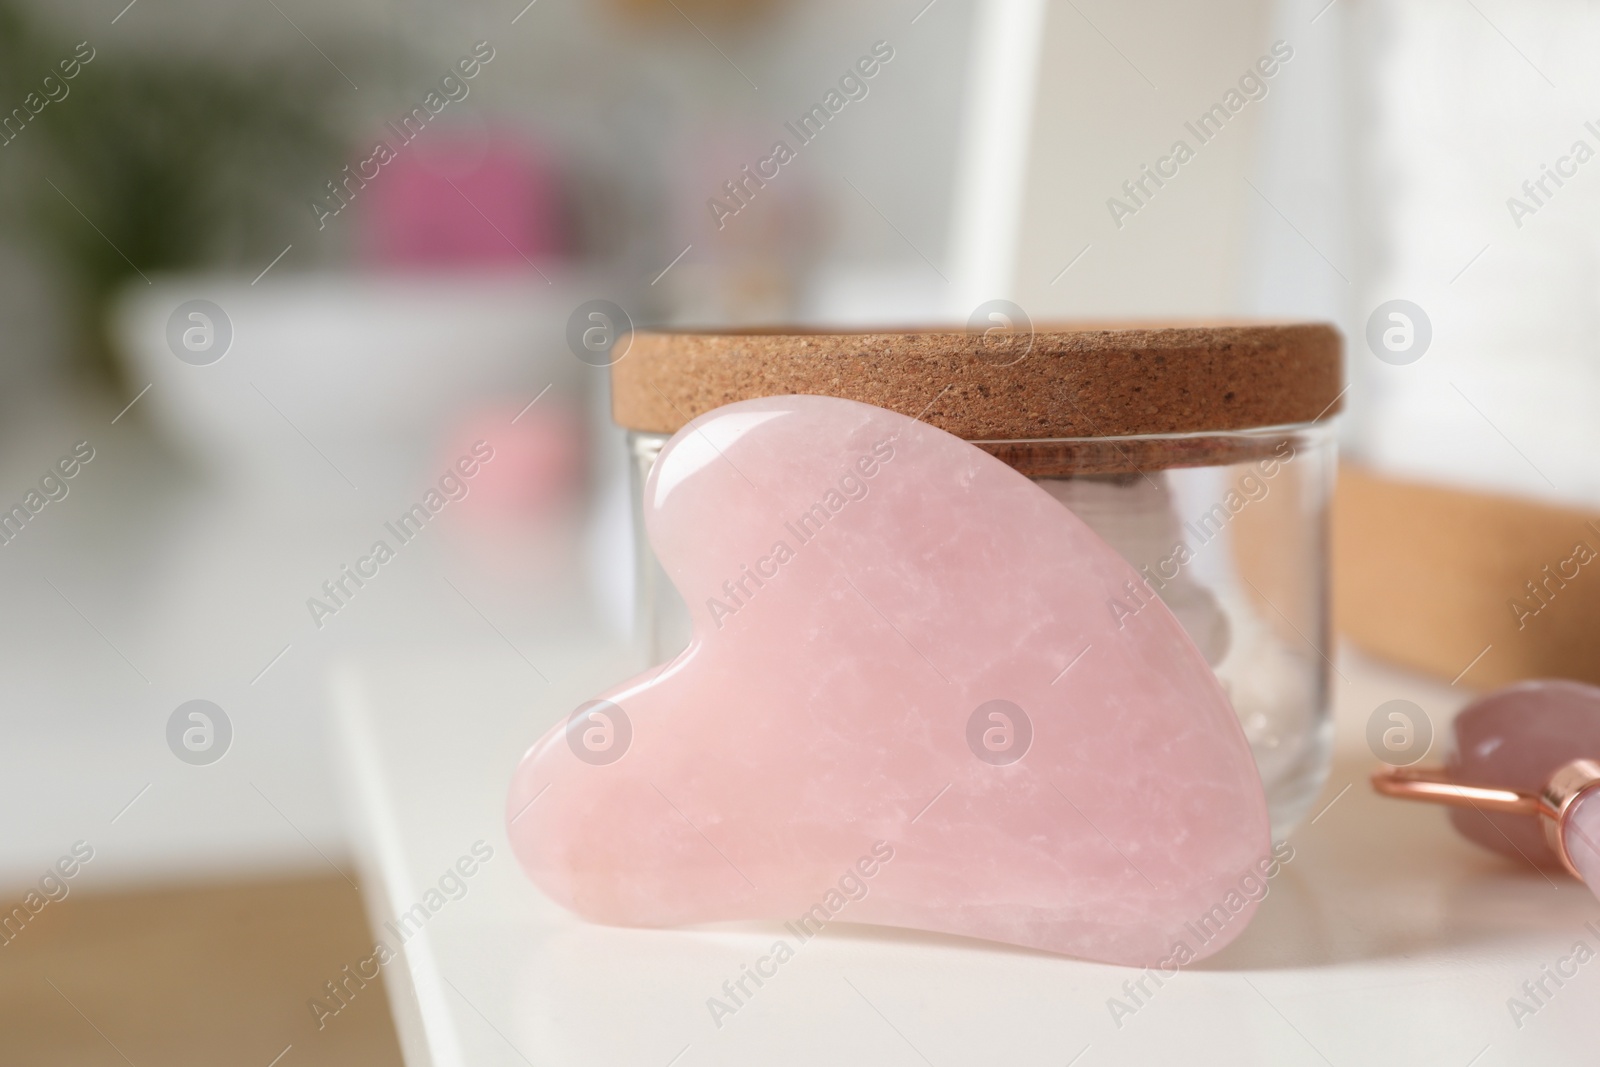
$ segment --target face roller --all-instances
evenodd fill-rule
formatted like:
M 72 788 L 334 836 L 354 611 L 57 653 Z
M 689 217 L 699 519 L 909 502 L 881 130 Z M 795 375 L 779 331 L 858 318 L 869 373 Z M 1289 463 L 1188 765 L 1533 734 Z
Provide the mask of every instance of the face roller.
M 1456 830 L 1483 846 L 1540 863 L 1557 861 L 1600 896 L 1600 688 L 1567 681 L 1541 680 L 1516 684 L 1486 696 L 1465 708 L 1455 720 L 1455 748 L 1444 767 L 1390 767 L 1373 774 L 1372 787 L 1385 796 L 1450 805 Z

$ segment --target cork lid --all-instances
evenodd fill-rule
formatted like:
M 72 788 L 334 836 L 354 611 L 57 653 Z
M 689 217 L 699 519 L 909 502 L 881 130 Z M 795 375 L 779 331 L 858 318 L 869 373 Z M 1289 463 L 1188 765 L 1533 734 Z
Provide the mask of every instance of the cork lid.
M 1092 438 L 1230 431 L 1313 422 L 1338 412 L 1343 390 L 1340 334 L 1322 323 L 1206 323 L 1202 324 L 1047 325 L 1027 333 L 987 334 L 954 328 L 922 331 L 827 332 L 792 329 L 714 332 L 638 331 L 612 371 L 613 416 L 620 425 L 640 432 L 673 433 L 696 416 L 733 401 L 784 394 L 822 394 L 865 402 L 918 418 L 968 440 L 995 442 L 1048 438 Z

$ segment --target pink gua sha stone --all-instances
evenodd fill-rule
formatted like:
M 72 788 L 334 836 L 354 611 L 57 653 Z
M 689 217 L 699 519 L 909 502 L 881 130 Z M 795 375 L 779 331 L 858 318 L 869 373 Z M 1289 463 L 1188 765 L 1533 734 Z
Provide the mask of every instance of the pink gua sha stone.
M 694 617 L 694 638 L 678 658 L 609 690 L 548 732 L 520 761 L 507 799 L 508 836 L 525 872 L 553 900 L 593 922 L 656 927 L 726 920 L 775 919 L 807 937 L 829 919 L 958 934 L 1130 966 L 1201 959 L 1231 941 L 1249 922 L 1270 872 L 1268 817 L 1257 772 L 1240 726 L 1213 674 L 1172 613 L 1156 601 L 1119 624 L 1107 606 L 1138 574 L 1074 515 L 1012 468 L 952 435 L 896 413 L 843 399 L 792 395 L 733 403 L 697 418 L 666 443 L 644 487 L 648 537 Z
M 1445 763 L 1452 780 L 1537 793 L 1556 769 L 1578 757 L 1600 758 L 1600 688 L 1572 681 L 1550 679 L 1519 682 L 1488 694 L 1464 708 L 1453 721 L 1454 746 Z M 1539 818 L 1456 807 L 1449 810 L 1453 828 L 1474 843 L 1506 855 L 1556 867 L 1561 862 L 1547 844 Z M 1569 834 L 1574 818 L 1600 819 L 1595 803 L 1588 803 L 1587 812 L 1571 811 L 1568 818 Z M 1568 849 L 1576 864 L 1580 850 L 1593 855 L 1593 849 L 1575 848 L 1569 838 Z M 1592 841 L 1600 842 L 1600 825 L 1584 831 Z M 1585 879 L 1592 887 L 1600 884 L 1585 872 Z M 1585 795 L 1575 805 L 1591 800 Z

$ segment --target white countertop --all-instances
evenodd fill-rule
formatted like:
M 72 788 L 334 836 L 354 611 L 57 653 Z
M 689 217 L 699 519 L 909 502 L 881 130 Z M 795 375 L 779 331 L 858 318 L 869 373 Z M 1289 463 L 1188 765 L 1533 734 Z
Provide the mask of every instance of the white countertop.
M 706 1002 L 780 936 L 777 922 L 656 931 L 590 925 L 546 901 L 519 871 L 503 830 L 503 799 L 515 761 L 548 724 L 627 670 L 616 653 L 576 638 L 568 645 L 524 649 L 534 667 L 503 647 L 402 663 L 346 665 L 333 680 L 364 893 L 376 932 L 409 908 L 480 840 L 494 852 L 435 910 L 384 971 L 410 1067 L 472 1065 L 933 1064 L 1079 1065 L 1145 1063 L 1473 1066 L 1591 1063 L 1595 1028 L 1589 1005 L 1600 978 L 1600 963 L 1584 964 L 1532 1014 L 1514 1020 L 1507 1001 L 1581 942 L 1600 950 L 1600 903 L 1579 883 L 1483 852 L 1453 835 L 1441 810 L 1376 798 L 1365 782 L 1374 764 L 1361 736 L 1372 708 L 1396 696 L 1414 700 L 1442 724 L 1471 695 L 1346 655 L 1338 684 L 1339 751 L 1329 783 L 1250 928 L 1230 948 L 1133 998 L 1122 987 L 1141 972 L 957 938 L 839 924 L 807 943 L 733 1016 L 716 1026 Z M 1112 997 L 1137 1010 L 1112 1017 Z

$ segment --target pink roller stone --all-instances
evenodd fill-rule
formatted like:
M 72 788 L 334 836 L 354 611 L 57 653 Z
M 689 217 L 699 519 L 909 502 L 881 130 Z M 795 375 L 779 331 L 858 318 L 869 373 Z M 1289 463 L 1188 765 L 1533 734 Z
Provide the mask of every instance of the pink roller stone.
M 1557 768 L 1579 757 L 1600 758 L 1600 688 L 1574 681 L 1543 679 L 1516 683 L 1479 698 L 1458 713 L 1453 726 L 1454 744 L 1445 764 L 1453 780 L 1537 793 Z M 1498 813 L 1458 807 L 1450 810 L 1451 823 L 1459 833 L 1481 846 L 1506 855 L 1558 867 L 1560 861 L 1547 844 L 1542 826 L 1536 816 Z
M 1573 866 L 1586 885 L 1600 898 L 1600 788 L 1592 787 L 1579 795 L 1568 810 L 1562 828 L 1563 842 Z
M 1119 623 L 1107 606 L 1138 574 L 1076 517 L 1023 476 L 965 441 L 897 413 L 833 397 L 791 396 L 739 402 L 698 417 L 666 444 L 644 488 L 648 538 L 694 616 L 694 639 L 678 658 L 610 689 L 555 726 L 520 761 L 506 802 L 510 842 L 525 872 L 553 900 L 591 921 L 644 927 L 769 918 L 809 934 L 828 921 L 889 925 L 980 938 L 1118 964 L 1185 963 L 1212 954 L 1244 930 L 1274 870 L 1262 785 L 1237 719 L 1205 660 L 1159 600 Z

